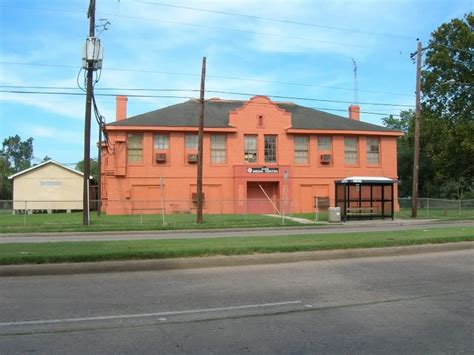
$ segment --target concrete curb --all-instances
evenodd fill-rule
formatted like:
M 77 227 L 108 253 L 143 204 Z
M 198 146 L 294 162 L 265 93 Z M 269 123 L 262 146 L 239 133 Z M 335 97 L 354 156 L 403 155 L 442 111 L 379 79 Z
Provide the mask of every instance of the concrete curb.
M 146 260 L 116 261 L 80 263 L 44 264 L 12 265 L 0 266 L 0 277 L 82 274 L 145 271 L 173 270 L 201 268 L 241 266 L 288 263 L 307 261 L 389 256 L 397 256 L 450 251 L 469 250 L 474 249 L 474 242 L 459 242 L 457 243 L 429 244 L 422 245 L 379 248 L 336 250 L 304 252 L 224 256 Z

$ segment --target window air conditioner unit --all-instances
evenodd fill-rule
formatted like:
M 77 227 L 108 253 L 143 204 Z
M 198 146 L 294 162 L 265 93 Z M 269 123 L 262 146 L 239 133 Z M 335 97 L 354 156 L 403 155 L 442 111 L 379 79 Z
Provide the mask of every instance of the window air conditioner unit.
M 188 163 L 197 163 L 198 159 L 198 155 L 196 154 L 189 154 L 188 153 L 187 158 Z
M 156 153 L 155 156 L 155 161 L 159 163 L 166 162 L 167 160 L 167 154 L 165 153 Z
M 192 193 L 192 201 L 193 203 L 197 203 L 198 195 L 197 193 Z M 203 202 L 205 198 L 205 194 L 203 193 L 202 193 L 202 198 Z
M 320 162 L 323 164 L 327 164 L 331 163 L 331 154 L 322 154 L 320 157 Z

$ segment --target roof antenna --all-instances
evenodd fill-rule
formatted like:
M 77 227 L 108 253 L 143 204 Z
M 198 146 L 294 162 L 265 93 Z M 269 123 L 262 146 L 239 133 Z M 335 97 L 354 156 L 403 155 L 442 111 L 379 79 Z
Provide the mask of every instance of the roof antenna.
M 357 105 L 358 103 L 358 93 L 357 76 L 357 64 L 354 58 L 352 58 L 353 67 L 354 77 L 354 104 Z

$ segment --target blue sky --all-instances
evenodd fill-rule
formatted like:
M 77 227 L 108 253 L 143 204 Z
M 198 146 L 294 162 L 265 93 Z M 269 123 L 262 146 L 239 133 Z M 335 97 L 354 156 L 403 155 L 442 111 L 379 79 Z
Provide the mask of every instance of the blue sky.
M 161 92 L 157 91 L 131 91 L 126 89 L 164 89 L 199 90 L 202 57 L 207 56 L 207 72 L 206 89 L 210 90 L 345 101 L 341 103 L 280 99 L 346 116 L 345 110 L 354 99 L 352 57 L 358 64 L 358 97 L 362 111 L 395 114 L 408 106 L 378 106 L 361 103 L 379 103 L 401 105 L 414 105 L 415 67 L 409 55 L 415 50 L 417 37 L 426 44 L 432 31 L 441 24 L 473 10 L 473 0 L 402 0 L 380 1 L 256 0 L 202 0 L 198 1 L 162 0 L 97 0 L 97 19 L 105 18 L 112 24 L 100 36 L 104 49 L 104 66 L 95 93 L 199 97 L 196 91 Z M 77 86 L 77 77 L 81 64 L 81 50 L 88 33 L 87 8 L 90 0 L 0 0 L 0 90 L 41 91 L 81 93 Z M 33 137 L 35 162 L 47 155 L 60 163 L 73 164 L 82 159 L 85 98 L 81 96 L 0 92 L 0 139 L 19 133 L 22 139 Z M 186 100 L 182 98 L 130 97 L 128 103 L 129 117 Z M 109 123 L 115 119 L 115 97 L 96 96 L 99 109 Z M 246 99 L 250 96 L 207 92 L 206 98 Z M 96 158 L 97 124 L 93 122 L 91 156 Z M 380 125 L 380 115 L 362 113 L 362 120 Z M 36 86 L 57 87 L 62 89 L 29 89 Z M 220 12 L 199 11 L 195 8 Z M 230 13 L 250 16 L 234 16 Z

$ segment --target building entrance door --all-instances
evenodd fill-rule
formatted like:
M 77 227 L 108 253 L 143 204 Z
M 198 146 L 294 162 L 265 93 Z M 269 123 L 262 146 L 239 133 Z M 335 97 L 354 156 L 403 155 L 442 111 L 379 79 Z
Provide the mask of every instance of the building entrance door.
M 274 214 L 279 213 L 274 206 L 279 207 L 279 182 L 247 182 L 247 213 L 252 214 Z

